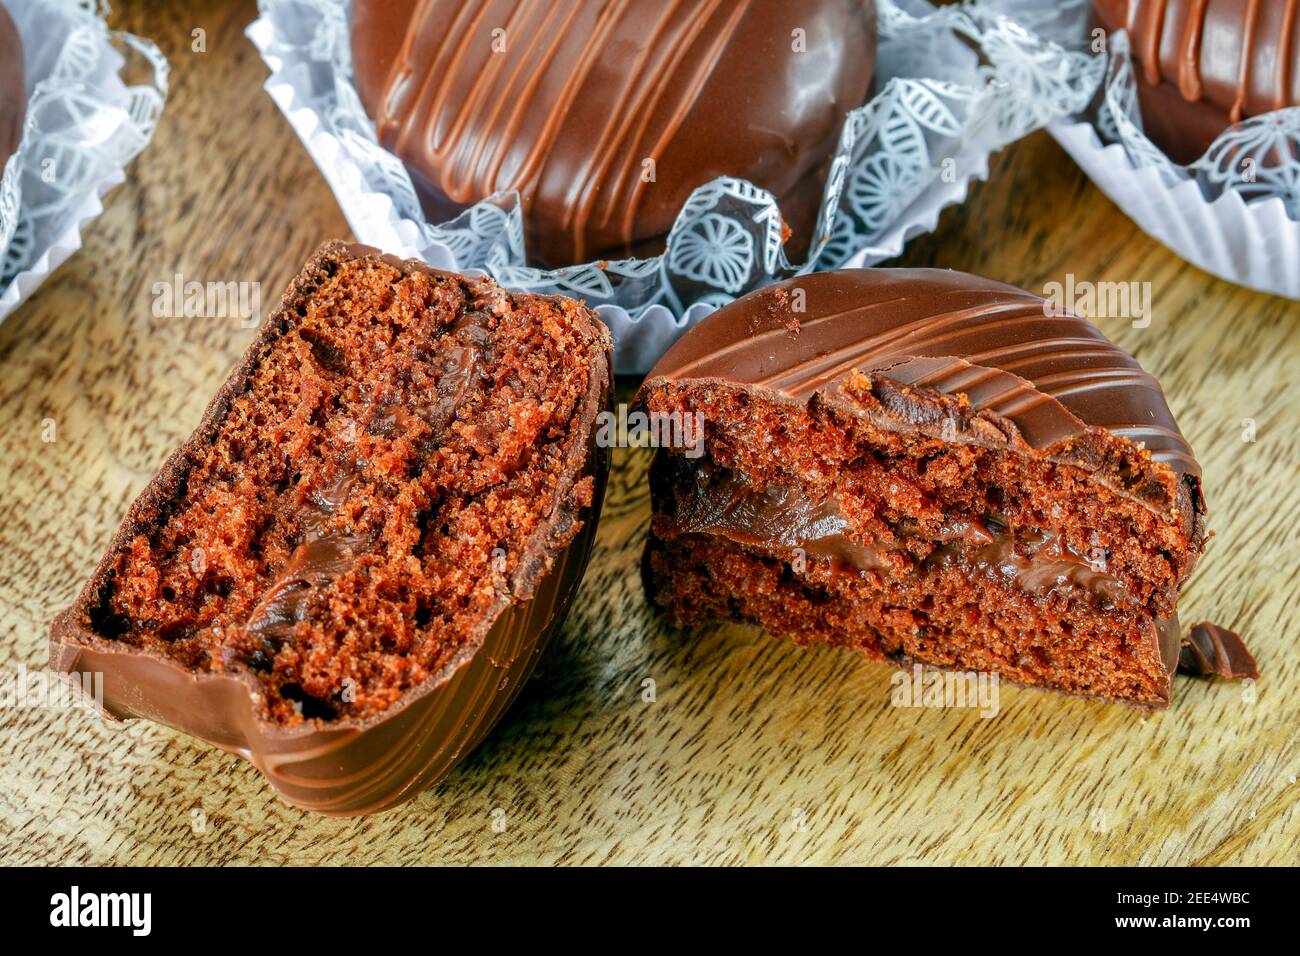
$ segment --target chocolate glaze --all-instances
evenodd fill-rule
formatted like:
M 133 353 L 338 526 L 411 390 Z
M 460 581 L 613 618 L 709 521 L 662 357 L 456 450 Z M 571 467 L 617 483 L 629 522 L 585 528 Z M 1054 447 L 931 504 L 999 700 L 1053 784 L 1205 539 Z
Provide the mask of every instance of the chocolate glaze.
M 517 188 L 523 201 L 530 258 L 553 266 L 657 251 L 691 190 L 723 174 L 745 178 L 773 192 L 806 245 L 819 203 L 825 162 L 833 149 L 846 113 L 866 99 L 875 63 L 874 0 L 597 0 L 353 0 L 352 49 L 357 90 L 382 142 L 409 167 L 430 218 L 439 221 L 496 192 Z M 794 51 L 796 28 L 805 31 L 806 51 Z M 653 182 L 642 179 L 647 158 L 655 161 Z
M 24 75 L 24 60 L 21 40 L 14 22 L 2 3 L 0 3 L 0 172 L 20 144 L 26 113 L 26 89 Z
M 129 510 L 106 554 L 73 606 L 56 617 L 51 630 L 51 668 L 70 673 L 103 673 L 105 711 L 117 718 L 143 717 L 163 723 L 237 753 L 252 762 L 289 802 L 329 815 L 372 813 L 400 804 L 440 779 L 481 740 L 521 690 L 551 635 L 562 622 L 589 555 L 608 470 L 608 452 L 595 446 L 596 416 L 606 403 L 611 380 L 609 335 L 592 312 L 588 314 L 605 346 L 605 361 L 592 371 L 590 389 L 575 417 L 589 437 L 569 448 L 569 466 L 554 510 L 531 537 L 507 590 L 503 588 L 462 650 L 438 674 L 371 718 L 313 719 L 288 727 L 261 717 L 259 680 L 249 667 L 226 672 L 189 670 L 173 659 L 96 634 L 88 613 L 109 581 L 113 556 L 146 528 L 149 515 L 180 492 L 192 461 L 212 437 L 273 342 L 292 328 L 298 308 L 340 261 L 379 254 L 377 250 L 335 241 L 325 245 L 298 276 L 207 410 L 196 432 L 172 455 Z M 267 641 L 284 637 L 317 583 L 335 575 L 351 559 L 356 540 L 321 533 L 329 513 L 347 495 L 345 486 L 326 489 L 305 507 L 304 540 L 255 614 L 255 627 Z M 383 256 L 384 261 L 403 270 L 450 276 L 415 261 Z M 571 492 L 587 475 L 595 478 L 591 507 L 583 506 Z M 482 279 L 483 294 L 499 294 L 490 280 Z M 567 547 L 558 546 L 577 524 L 581 525 Z
M 1043 457 L 1081 468 L 1106 485 L 1184 523 L 1200 551 L 1203 512 L 1199 466 L 1169 410 L 1158 382 L 1090 323 L 1073 315 L 1049 316 L 1045 299 L 1005 284 L 953 271 L 925 269 L 862 269 L 813 274 L 779 283 L 737 300 L 694 327 L 665 354 L 646 379 L 647 390 L 658 383 L 680 381 L 729 383 L 803 405 L 814 398 L 854 410 L 854 400 L 840 390 L 857 372 L 864 373 L 890 419 L 880 424 Z M 964 396 L 959 408 L 943 396 Z
M 1240 636 L 1232 631 L 1209 622 L 1202 622 L 1192 628 L 1180 649 L 1179 668 L 1185 671 L 1204 676 L 1212 675 L 1230 679 L 1248 678 L 1259 679 L 1259 674 L 1256 662 Z
M 1042 297 L 990 280 L 944 270 L 867 269 L 814 274 L 790 280 L 740 299 L 703 320 L 669 350 L 647 377 L 642 394 L 661 387 L 715 385 L 794 405 L 823 403 L 851 415 L 866 415 L 880 428 L 994 448 L 1074 466 L 1102 485 L 1141 503 L 1185 532 L 1190 546 L 1178 579 L 1189 575 L 1204 541 L 1200 469 L 1166 404 L 1159 383 L 1090 323 L 1072 315 L 1053 315 Z M 1042 593 L 1058 587 L 1080 587 L 1118 605 L 1129 599 L 1122 584 L 1047 537 L 1014 540 L 987 526 L 965 525 L 932 554 L 931 562 L 953 561 L 1013 578 L 1021 588 Z M 713 504 L 692 515 L 692 530 L 718 531 L 729 521 L 739 525 L 742 543 L 796 547 L 777 526 L 788 522 L 796 535 L 827 530 L 827 538 L 812 543 L 852 562 L 854 551 L 843 540 L 846 525 L 833 521 L 834 503 L 816 502 L 804 513 L 783 488 L 765 526 L 757 504 Z M 1146 636 L 1171 675 L 1176 665 L 1180 638 L 1176 618 L 1151 619 Z M 879 542 L 861 553 L 869 567 L 882 562 Z M 671 512 L 662 495 L 656 496 L 656 513 Z M 871 409 L 858 400 L 867 389 L 876 401 Z
M 1300 104 L 1300 0 L 1093 0 L 1098 22 L 1108 31 L 1126 29 L 1132 41 L 1143 121 L 1147 134 L 1175 160 L 1186 164 L 1198 159 L 1225 128 L 1245 118 Z

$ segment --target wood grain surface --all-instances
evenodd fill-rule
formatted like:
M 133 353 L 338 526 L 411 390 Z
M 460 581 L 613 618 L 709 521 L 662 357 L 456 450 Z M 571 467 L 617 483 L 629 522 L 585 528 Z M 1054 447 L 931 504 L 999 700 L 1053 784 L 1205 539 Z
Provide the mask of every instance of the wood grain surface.
M 1215 538 L 1183 597 L 1184 623 L 1209 619 L 1247 634 L 1264 676 L 1254 687 L 1178 677 L 1170 710 L 1155 714 L 1004 686 L 996 718 L 970 710 L 891 707 L 890 669 L 827 649 L 804 651 L 749 628 L 722 625 L 674 633 L 645 604 L 636 569 L 649 516 L 644 451 L 618 451 L 594 557 L 572 614 L 523 697 L 489 739 L 436 790 L 377 818 L 329 820 L 284 805 L 245 762 L 166 728 L 139 721 L 115 725 L 77 711 L 9 708 L 0 712 L 0 845 L 6 863 L 908 863 L 1295 864 L 1300 836 L 1300 657 L 1295 646 L 1300 609 L 1300 421 L 1294 377 L 1300 369 L 1300 304 L 1236 288 L 1195 269 L 1135 228 L 1041 132 L 1005 151 L 968 203 L 945 214 L 937 233 L 912 241 L 902 262 L 982 272 L 1035 290 L 1065 278 L 1151 282 L 1153 322 L 1141 330 L 1119 319 L 1099 323 L 1159 378 L 1203 466 Z M 260 282 L 268 305 L 320 241 L 349 232 L 330 192 L 261 85 L 267 72 L 242 30 L 255 17 L 252 3 L 122 3 L 112 25 L 155 38 L 172 63 L 172 91 L 155 139 L 86 231 L 85 247 L 0 328 L 0 669 L 43 669 L 49 619 L 72 600 L 135 494 L 190 429 L 252 334 L 235 320 L 153 318 L 150 287 L 171 277 Z M 207 30 L 207 53 L 190 52 L 191 30 Z

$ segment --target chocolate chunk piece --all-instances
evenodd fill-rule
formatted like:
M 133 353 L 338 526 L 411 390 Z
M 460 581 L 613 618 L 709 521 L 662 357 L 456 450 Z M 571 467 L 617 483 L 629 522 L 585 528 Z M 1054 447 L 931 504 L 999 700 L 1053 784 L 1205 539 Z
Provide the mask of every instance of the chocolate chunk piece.
M 650 472 L 654 511 L 643 569 L 649 594 L 677 626 L 721 617 L 751 621 L 800 642 L 853 647 L 872 658 L 999 673 L 1006 680 L 1151 707 L 1166 706 L 1178 657 L 1177 597 L 1204 546 L 1204 515 L 1199 468 L 1154 379 L 1087 320 L 1055 312 L 1042 298 L 1000 283 L 946 270 L 845 270 L 804 276 L 745 297 L 709 316 L 679 340 L 649 375 L 637 399 L 660 435 L 672 435 L 676 419 L 703 421 L 703 442 L 686 448 L 662 447 Z
M 407 165 L 430 219 L 441 222 L 494 193 L 514 189 L 522 196 L 529 257 L 549 266 L 656 253 L 692 190 L 722 175 L 745 178 L 775 194 L 801 248 L 809 245 L 830 157 L 847 113 L 866 99 L 875 65 L 876 24 L 873 0 L 699 0 L 690 4 L 663 0 L 355 0 L 352 6 L 352 52 L 357 89 L 381 142 Z
M 154 719 L 238 753 L 253 762 L 289 802 L 325 813 L 356 814 L 391 808 L 440 779 L 483 738 L 518 693 L 565 613 L 590 551 L 608 465 L 594 438 L 610 385 L 611 338 L 592 310 L 567 298 L 510 294 L 487 279 L 462 277 L 337 241 L 323 247 L 295 280 L 189 438 L 141 493 L 77 601 L 52 626 L 51 664 L 60 671 L 103 674 L 104 706 L 113 717 Z
M 1191 629 L 1180 650 L 1179 669 L 1194 674 L 1205 676 L 1217 676 L 1230 679 L 1250 678 L 1258 680 L 1259 674 L 1256 662 L 1240 636 L 1232 631 L 1209 622 L 1202 622 Z

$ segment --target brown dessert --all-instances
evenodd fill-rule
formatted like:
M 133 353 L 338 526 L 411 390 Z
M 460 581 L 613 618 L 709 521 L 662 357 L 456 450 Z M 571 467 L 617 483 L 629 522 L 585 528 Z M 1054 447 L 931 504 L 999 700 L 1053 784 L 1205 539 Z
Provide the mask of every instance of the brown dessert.
M 15 23 L 3 4 L 0 2 L 0 173 L 20 144 L 25 119 L 27 103 L 22 42 Z
M 194 432 L 140 495 L 80 599 L 53 624 L 52 662 L 59 670 L 103 673 L 108 712 L 160 720 L 247 756 L 293 802 L 329 813 L 356 813 L 392 806 L 440 777 L 474 746 L 518 692 L 549 634 L 561 621 L 586 559 L 603 488 L 607 458 L 594 446 L 595 420 L 611 383 L 609 334 L 590 309 L 565 298 L 507 293 L 489 280 L 466 278 L 335 241 L 322 248 L 294 282 Z
M 1176 162 L 1187 164 L 1200 158 L 1225 128 L 1251 117 L 1300 104 L 1300 3 L 1293 0 L 1093 0 L 1097 20 L 1107 31 L 1126 29 L 1130 37 L 1143 125 L 1148 136 Z
M 672 348 L 645 381 L 638 403 L 661 422 L 703 417 L 703 454 L 693 459 L 675 448 L 660 450 L 652 471 L 654 514 L 644 568 L 649 593 L 677 626 L 723 617 L 751 621 L 800 642 L 852 647 L 873 658 L 996 673 L 1014 682 L 1154 707 L 1167 705 L 1180 642 L 1174 606 L 1205 542 L 1199 469 L 1153 378 L 1083 318 L 1057 314 L 1038 296 L 989 280 L 940 270 L 847 270 L 798 278 L 740 299 L 704 320 Z

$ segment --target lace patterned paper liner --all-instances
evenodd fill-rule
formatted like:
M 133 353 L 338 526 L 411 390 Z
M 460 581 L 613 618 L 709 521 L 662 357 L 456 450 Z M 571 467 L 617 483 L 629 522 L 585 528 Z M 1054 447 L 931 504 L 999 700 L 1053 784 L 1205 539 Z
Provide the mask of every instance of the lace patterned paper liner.
M 1102 145 L 1120 144 L 1136 168 L 1152 167 L 1161 181 L 1174 188 L 1191 179 L 1196 182 L 1207 200 L 1214 202 L 1227 191 L 1236 191 L 1248 204 L 1258 200 L 1279 199 L 1289 217 L 1300 221 L 1300 107 L 1286 108 L 1245 120 L 1223 132 L 1200 159 L 1187 166 L 1173 162 L 1144 134 L 1130 39 L 1122 29 L 1106 38 L 1109 52 L 1102 97 L 1082 116 L 1091 122 Z M 1091 0 L 970 0 L 972 6 L 999 10 L 1045 41 L 1069 49 L 1082 50 L 1091 40 Z M 1056 127 L 1065 129 L 1068 123 L 1060 120 Z M 1105 54 L 1095 57 L 1105 61 Z
M 26 123 L 19 150 L 6 166 L 0 197 L 0 236 L 3 259 L 0 263 L 0 321 L 8 315 L 81 245 L 80 229 L 102 211 L 101 197 L 125 179 L 124 166 L 147 146 L 166 98 L 168 66 L 154 43 L 129 34 L 111 31 L 106 27 L 107 3 L 85 0 L 3 0 L 22 36 L 29 95 Z M 130 85 L 123 79 L 139 74 L 147 79 Z
M 399 255 L 418 257 L 437 267 L 486 272 L 510 288 L 580 296 L 596 307 L 615 335 L 617 371 L 643 373 L 685 328 L 715 308 L 763 285 L 812 270 L 873 264 L 899 254 L 908 238 L 934 228 L 941 210 L 964 199 L 972 178 L 985 178 L 990 154 L 1056 118 L 1082 111 L 1101 83 L 1104 64 L 1091 56 L 1044 43 L 995 9 L 935 8 L 922 0 L 878 0 L 880 31 L 876 97 L 848 115 L 828 177 L 810 259 L 790 264 L 780 241 L 782 217 L 773 195 L 745 180 L 723 177 L 697 188 L 676 218 L 664 255 L 543 270 L 527 266 L 517 193 L 490 196 L 447 223 L 427 223 L 403 163 L 380 146 L 352 85 L 347 0 L 259 0 L 259 18 L 246 31 L 272 72 L 265 85 L 323 172 L 358 239 Z

